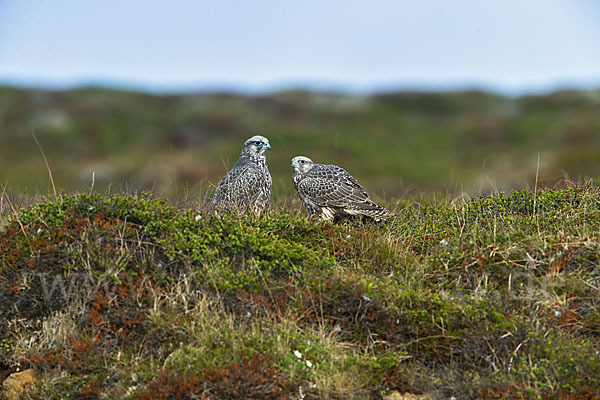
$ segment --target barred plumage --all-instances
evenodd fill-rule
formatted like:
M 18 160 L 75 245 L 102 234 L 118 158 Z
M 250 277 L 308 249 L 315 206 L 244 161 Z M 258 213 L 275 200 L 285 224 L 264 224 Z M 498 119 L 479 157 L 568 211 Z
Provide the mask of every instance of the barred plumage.
M 380 220 L 387 219 L 391 215 L 386 209 L 368 199 L 368 194 L 363 187 L 359 185 L 355 178 L 342 168 L 334 165 L 315 164 L 311 159 L 302 156 L 292 158 L 293 182 L 299 196 L 304 205 L 310 213 L 316 214 L 322 219 L 332 221 L 336 217 L 344 217 L 350 215 L 363 215 Z
M 222 178 L 217 187 L 211 202 L 212 206 L 219 210 L 243 210 L 260 211 L 269 207 L 270 201 L 272 180 L 266 164 L 265 150 L 272 149 L 267 138 L 257 135 L 249 139 L 244 143 L 241 154 L 233 168 Z

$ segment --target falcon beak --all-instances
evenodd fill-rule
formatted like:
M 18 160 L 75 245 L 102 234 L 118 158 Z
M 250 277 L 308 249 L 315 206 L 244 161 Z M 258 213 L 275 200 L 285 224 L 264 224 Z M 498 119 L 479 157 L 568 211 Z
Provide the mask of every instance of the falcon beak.
M 268 143 L 264 144 L 263 143 L 263 147 L 268 150 L 271 150 L 271 145 Z

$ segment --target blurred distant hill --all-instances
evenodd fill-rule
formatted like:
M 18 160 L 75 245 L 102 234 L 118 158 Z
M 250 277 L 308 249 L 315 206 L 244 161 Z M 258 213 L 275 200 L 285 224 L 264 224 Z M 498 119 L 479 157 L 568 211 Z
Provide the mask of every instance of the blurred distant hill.
M 390 198 L 416 192 L 445 191 L 453 195 L 533 186 L 540 153 L 539 177 L 541 185 L 552 185 L 565 179 L 600 176 L 600 91 L 563 91 L 541 96 L 510 98 L 479 92 L 423 93 L 389 93 L 367 96 L 291 91 L 252 97 L 223 93 L 208 93 L 177 95 L 156 95 L 92 88 L 67 91 L 49 91 L 0 87 L 0 180 L 14 191 L 48 191 L 48 173 L 31 133 L 36 135 L 48 159 L 57 187 L 66 190 L 88 190 L 95 175 L 94 191 L 115 190 L 125 184 L 175 196 L 185 193 L 200 196 L 225 173 L 237 159 L 243 141 L 256 133 L 270 138 L 273 149 L 267 158 L 274 181 L 274 195 L 279 198 L 292 194 L 290 159 L 296 155 L 307 155 L 317 162 L 335 163 L 349 170 L 375 197 Z

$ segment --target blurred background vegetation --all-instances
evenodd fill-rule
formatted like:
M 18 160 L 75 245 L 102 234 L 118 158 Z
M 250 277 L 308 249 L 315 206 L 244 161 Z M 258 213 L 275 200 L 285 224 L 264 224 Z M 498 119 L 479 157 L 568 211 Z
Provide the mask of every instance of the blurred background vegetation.
M 293 194 L 290 161 L 294 155 L 307 155 L 317 162 L 338 164 L 351 172 L 376 198 L 389 200 L 422 192 L 445 192 L 455 196 L 534 186 L 539 157 L 539 187 L 587 177 L 598 178 L 600 169 L 600 91 L 562 91 L 549 94 L 513 98 L 476 91 L 438 93 L 400 92 L 365 96 L 303 91 L 288 91 L 256 96 L 216 93 L 156 95 L 96 88 L 56 91 L 0 87 L 0 179 L 12 192 L 47 193 L 50 189 L 46 166 L 34 139 L 35 135 L 47 157 L 57 188 L 68 191 L 89 191 L 95 176 L 94 188 L 96 192 L 116 191 L 123 187 L 144 188 L 173 197 L 185 195 L 201 198 L 237 160 L 243 140 L 259 133 L 270 139 L 273 149 L 267 156 L 274 183 L 274 197 L 280 200 Z

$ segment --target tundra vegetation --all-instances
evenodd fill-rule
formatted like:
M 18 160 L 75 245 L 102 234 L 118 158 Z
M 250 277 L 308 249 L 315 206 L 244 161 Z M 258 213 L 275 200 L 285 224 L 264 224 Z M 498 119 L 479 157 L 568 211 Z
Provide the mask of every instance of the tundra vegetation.
M 211 212 L 174 204 L 151 194 L 59 194 L 20 208 L 6 194 L 2 201 L 6 206 L 0 238 L 0 365 L 38 369 L 40 378 L 23 396 L 33 399 L 98 398 L 165 399 L 190 398 L 221 399 L 381 399 L 395 391 L 437 398 L 529 399 L 534 398 L 590 399 L 600 393 L 600 266 L 600 191 L 592 182 L 558 189 L 511 192 L 465 199 L 428 196 L 385 202 L 395 215 L 383 224 L 361 219 L 346 220 L 335 224 L 308 219 L 300 208 L 284 206 L 260 215 Z
M 48 91 L 0 87 L 0 184 L 0 380 L 16 368 L 37 370 L 36 381 L 22 397 L 26 399 L 392 399 L 396 394 L 433 399 L 598 399 L 600 388 L 600 191 L 598 184 L 600 157 L 600 91 L 564 91 L 545 95 L 510 98 L 484 93 L 394 93 L 364 96 L 294 91 L 254 96 L 224 94 L 154 95 L 90 88 L 67 91 Z M 309 219 L 292 192 L 290 159 L 299 154 L 347 168 L 394 216 L 383 223 L 357 218 L 331 223 Z M 273 210 L 257 215 L 205 211 L 202 196 L 234 163 L 244 139 L 256 134 L 267 136 L 274 150 L 267 157 L 273 180 Z
M 290 162 L 293 156 L 304 155 L 319 163 L 332 163 L 345 168 L 371 193 L 392 199 L 414 194 L 448 191 L 452 197 L 465 193 L 485 193 L 534 187 L 538 171 L 538 186 L 552 185 L 566 177 L 598 177 L 600 161 L 600 91 L 563 91 L 549 94 L 511 98 L 483 92 L 415 93 L 390 93 L 367 96 L 299 91 L 291 91 L 252 96 L 218 93 L 156 95 L 91 88 L 66 91 L 51 91 L 0 87 L 0 159 L 1 183 L 18 192 L 48 192 L 47 170 L 31 134 L 36 136 L 48 159 L 57 186 L 67 191 L 87 191 L 93 184 L 96 192 L 123 191 L 124 183 L 175 199 L 184 194 L 200 197 L 232 167 L 239 156 L 242 143 L 252 135 L 263 135 L 270 140 L 272 150 L 267 155 L 275 199 L 293 196 Z

